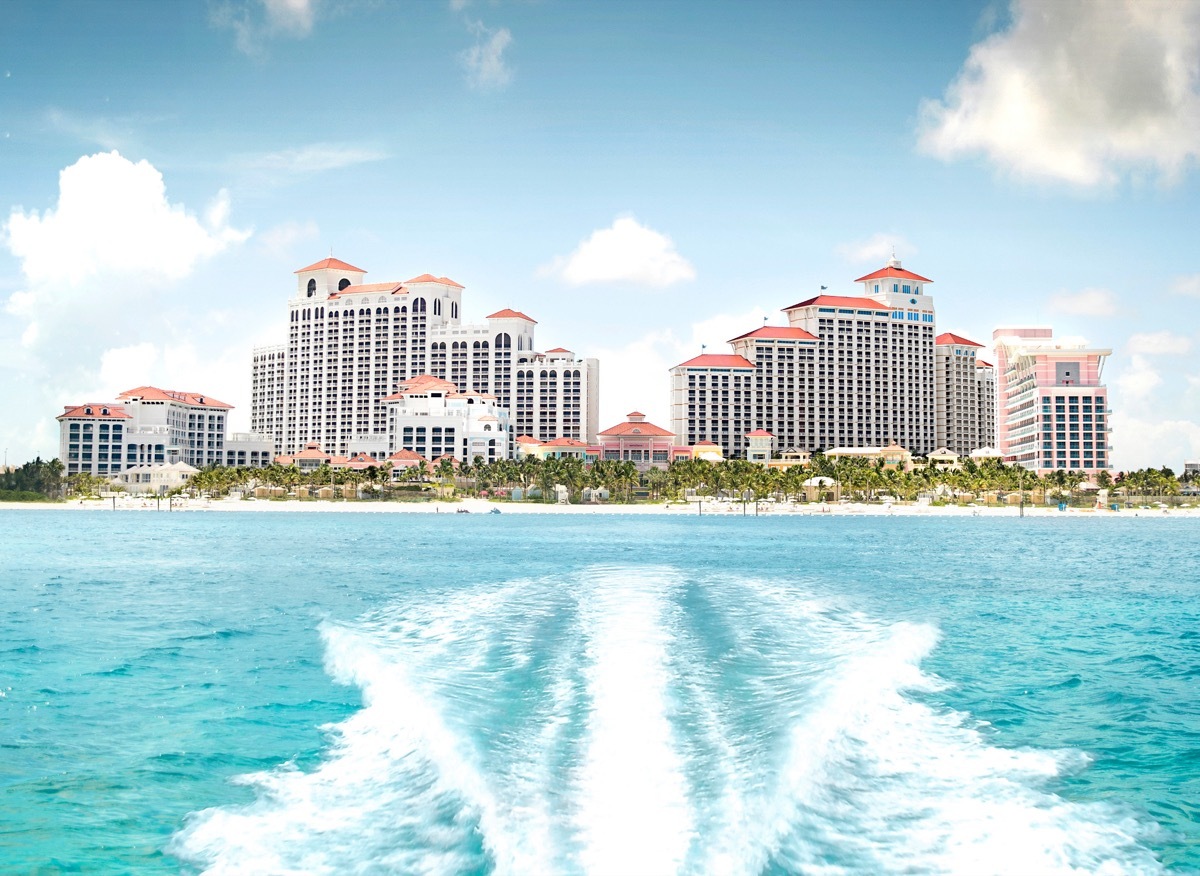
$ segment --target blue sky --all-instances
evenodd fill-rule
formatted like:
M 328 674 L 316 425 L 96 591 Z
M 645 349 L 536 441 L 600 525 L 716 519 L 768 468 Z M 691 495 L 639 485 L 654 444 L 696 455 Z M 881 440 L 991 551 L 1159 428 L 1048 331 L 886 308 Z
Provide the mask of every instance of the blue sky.
M 142 383 L 206 393 L 234 404 L 233 427 L 248 428 L 250 348 L 282 339 L 293 271 L 332 252 L 382 283 L 429 272 L 464 283 L 467 320 L 510 306 L 538 319 L 537 343 L 601 358 L 601 428 L 636 408 L 668 426 L 668 367 L 764 322 L 784 323 L 778 310 L 819 290 L 853 294 L 852 279 L 881 266 L 893 247 L 906 266 L 933 279 L 940 328 L 987 343 L 998 324 L 1051 324 L 1059 335 L 1114 349 L 1104 375 L 1112 388 L 1114 464 L 1120 469 L 1200 458 L 1200 372 L 1195 362 L 1200 291 L 1197 155 L 1200 151 L 1200 6 L 1193 2 L 842 3 L 338 2 L 334 0 L 216 0 L 206 3 L 9 3 L 0 6 L 0 441 L 11 462 L 58 453 L 55 416 L 66 404 L 97 401 Z

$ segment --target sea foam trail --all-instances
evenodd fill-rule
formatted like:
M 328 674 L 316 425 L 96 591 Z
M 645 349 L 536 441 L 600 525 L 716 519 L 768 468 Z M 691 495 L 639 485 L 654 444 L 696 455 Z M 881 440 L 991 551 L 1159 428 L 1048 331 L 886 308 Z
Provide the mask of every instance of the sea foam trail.
M 1147 828 L 1110 807 L 1070 803 L 1052 792 L 1062 772 L 1087 766 L 1079 753 L 1004 749 L 993 745 L 969 717 L 930 703 L 946 685 L 920 666 L 939 641 L 936 629 L 924 624 L 887 621 L 812 598 L 803 586 L 717 575 L 690 581 L 671 568 L 601 567 L 564 581 L 537 580 L 418 593 L 353 624 L 324 626 L 327 671 L 362 690 L 364 707 L 330 730 L 330 744 L 319 767 L 306 774 L 288 766 L 242 779 L 258 791 L 250 806 L 206 810 L 192 817 L 169 850 L 210 873 L 332 874 L 337 873 L 644 873 L 749 876 L 765 873 L 1154 873 L 1160 865 L 1138 841 Z
M 578 829 L 584 843 L 581 858 L 585 871 L 594 874 L 636 873 L 671 874 L 678 873 L 690 845 L 693 823 L 681 761 L 669 711 L 669 691 L 673 680 L 668 659 L 673 638 L 666 620 L 671 591 L 678 584 L 667 571 L 618 569 L 593 574 L 589 593 L 582 598 L 581 613 L 586 634 L 587 692 L 591 702 L 579 780 L 580 795 Z

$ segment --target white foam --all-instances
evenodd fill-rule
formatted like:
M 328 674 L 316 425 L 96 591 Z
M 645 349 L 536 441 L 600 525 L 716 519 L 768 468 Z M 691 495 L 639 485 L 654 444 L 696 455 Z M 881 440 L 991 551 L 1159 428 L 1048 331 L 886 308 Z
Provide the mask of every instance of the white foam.
M 673 639 L 664 621 L 668 592 L 675 583 L 665 571 L 621 569 L 594 573 L 581 608 L 588 639 L 586 651 L 588 693 L 591 703 L 580 775 L 578 829 L 584 845 L 580 856 L 585 872 L 596 874 L 675 874 L 682 867 L 691 839 L 693 820 L 681 761 L 668 712 L 671 681 L 668 658 Z

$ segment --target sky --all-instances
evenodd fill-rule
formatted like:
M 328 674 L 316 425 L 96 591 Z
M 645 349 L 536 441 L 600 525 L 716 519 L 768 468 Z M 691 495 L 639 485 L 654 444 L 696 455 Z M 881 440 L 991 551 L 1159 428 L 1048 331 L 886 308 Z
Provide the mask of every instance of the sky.
M 600 360 L 600 428 L 617 424 L 634 408 L 669 428 L 669 368 L 757 326 L 787 324 L 780 309 L 819 292 L 856 294 L 855 278 L 881 267 L 893 251 L 906 267 L 932 279 L 939 328 L 988 344 L 996 326 L 1036 325 L 1107 350 L 1114 468 L 1122 470 L 1200 459 L 1200 166 L 1200 3 L 1189 0 L 721 2 L 546 0 L 260 0 L 60 2 L 5 0 L 0 6 L 0 438 L 8 463 L 58 455 L 57 413 L 143 385 L 204 393 L 232 404 L 231 430 L 248 430 L 252 347 L 283 342 L 294 271 L 331 254 L 367 271 L 367 282 L 401 281 L 427 272 L 463 283 L 465 322 L 509 306 L 534 317 L 539 349 L 562 347 Z

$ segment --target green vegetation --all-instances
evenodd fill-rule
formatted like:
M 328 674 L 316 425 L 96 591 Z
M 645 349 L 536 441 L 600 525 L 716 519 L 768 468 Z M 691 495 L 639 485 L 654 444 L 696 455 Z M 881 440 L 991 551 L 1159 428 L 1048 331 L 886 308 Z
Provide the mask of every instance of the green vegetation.
M 827 477 L 836 485 L 829 492 L 854 501 L 912 501 L 922 496 L 938 502 L 1007 502 L 1016 493 L 1031 502 L 1092 502 L 1093 494 L 1079 489 L 1086 479 L 1081 473 L 1058 469 L 1043 476 L 991 459 L 978 464 L 968 459 L 954 470 L 920 466 L 909 472 L 888 469 L 880 462 L 849 458 L 832 460 L 817 452 L 808 464 L 783 468 L 765 467 L 743 460 L 676 460 L 667 468 L 640 472 L 630 460 L 602 460 L 587 464 L 577 458 L 527 458 L 487 463 L 480 457 L 457 466 L 447 459 L 394 472 L 390 462 L 360 470 L 320 467 L 306 473 L 294 466 L 273 465 L 260 469 L 210 467 L 195 474 L 183 492 L 221 498 L 235 490 L 245 492 L 257 487 L 274 488 L 268 498 L 421 501 L 458 496 L 505 497 L 518 488 L 531 501 L 554 502 L 556 485 L 564 486 L 571 502 L 582 502 L 585 491 L 607 493 L 607 503 L 678 501 L 688 495 L 756 500 L 804 500 L 806 479 Z M 80 473 L 64 479 L 62 463 L 37 459 L 0 476 L 0 501 L 44 501 L 72 497 L 94 497 L 105 491 L 120 490 L 103 477 Z M 1196 485 L 1192 476 L 1176 477 L 1171 469 L 1164 467 L 1097 476 L 1095 486 L 1110 490 L 1111 501 L 1179 503 Z
M 0 501 L 43 501 L 61 498 L 63 486 L 63 466 L 59 460 L 44 461 L 39 457 L 11 471 L 0 472 Z

